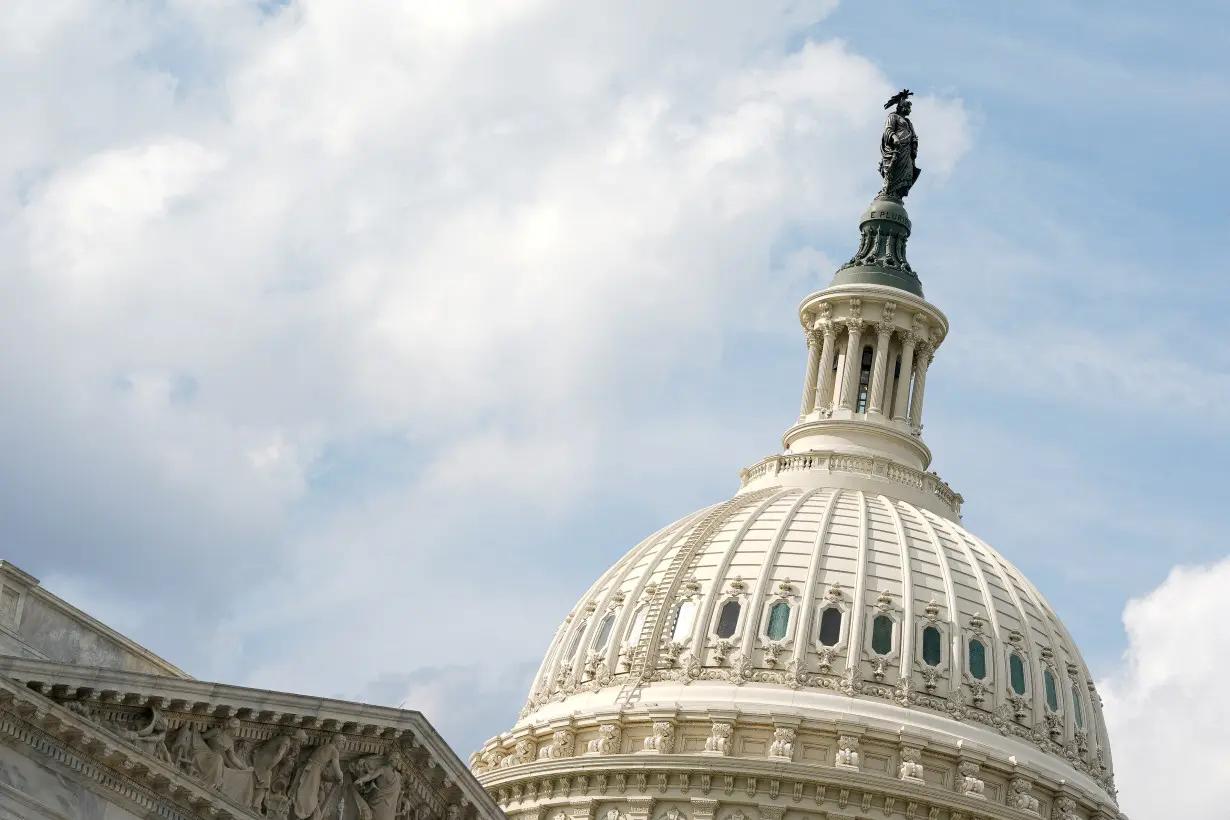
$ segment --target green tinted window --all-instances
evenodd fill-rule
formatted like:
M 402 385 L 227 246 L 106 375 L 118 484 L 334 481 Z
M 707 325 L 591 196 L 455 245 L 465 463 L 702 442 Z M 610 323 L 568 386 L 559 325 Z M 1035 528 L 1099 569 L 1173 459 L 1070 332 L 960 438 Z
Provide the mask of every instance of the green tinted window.
M 1024 695 L 1026 689 L 1024 665 L 1020 656 L 1014 653 L 1010 657 L 1010 672 L 1011 686 L 1014 692 L 1019 695 Z
M 872 642 L 872 648 L 875 653 L 881 655 L 888 655 L 892 648 L 893 624 L 891 619 L 883 614 L 873 619 Z
M 985 646 L 981 641 L 972 638 L 968 645 L 968 665 L 971 676 L 978 680 L 984 680 L 987 674 L 986 669 Z
M 941 661 L 941 635 L 938 629 L 933 626 L 929 626 L 924 629 L 923 633 L 922 650 L 924 662 L 930 666 L 938 666 Z
M 772 640 L 781 640 L 786 636 L 790 617 L 790 605 L 780 601 L 772 607 L 767 628 L 767 637 Z
M 1052 712 L 1059 712 L 1059 706 L 1055 679 L 1052 672 L 1049 669 L 1044 671 L 1044 686 L 1047 705 Z

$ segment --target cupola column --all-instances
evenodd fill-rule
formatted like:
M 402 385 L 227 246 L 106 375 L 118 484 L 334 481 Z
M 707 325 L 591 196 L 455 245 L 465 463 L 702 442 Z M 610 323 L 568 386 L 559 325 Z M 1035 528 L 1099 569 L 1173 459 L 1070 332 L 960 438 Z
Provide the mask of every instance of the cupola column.
M 918 345 L 916 357 L 914 385 L 909 414 L 911 425 L 916 428 L 921 427 L 926 374 L 930 363 L 933 357 L 933 348 L 929 342 L 925 341 Z
M 903 347 L 901 355 L 901 366 L 894 401 L 893 421 L 906 422 L 908 417 L 909 394 L 916 341 L 916 335 L 911 332 L 905 332 L 903 340 Z
M 872 389 L 869 406 L 870 413 L 883 415 L 882 407 L 885 387 L 888 351 L 893 331 L 893 324 L 881 321 L 877 325 L 877 341 L 872 373 Z
M 835 322 L 826 322 L 821 328 L 823 340 L 818 369 L 818 380 L 813 407 L 826 411 L 832 404 L 831 395 L 834 384 L 833 363 L 836 352 L 836 337 L 840 327 Z
M 841 409 L 853 410 L 855 397 L 858 389 L 858 381 L 861 362 L 861 339 L 863 330 L 866 324 L 862 319 L 856 318 L 847 319 L 848 336 L 847 349 L 845 360 L 845 370 L 842 381 L 843 386 L 840 404 Z
M 807 365 L 801 405 L 800 416 L 805 416 L 812 412 L 816 403 L 816 388 L 820 353 L 819 334 L 814 329 L 807 329 L 806 336 L 808 350 Z

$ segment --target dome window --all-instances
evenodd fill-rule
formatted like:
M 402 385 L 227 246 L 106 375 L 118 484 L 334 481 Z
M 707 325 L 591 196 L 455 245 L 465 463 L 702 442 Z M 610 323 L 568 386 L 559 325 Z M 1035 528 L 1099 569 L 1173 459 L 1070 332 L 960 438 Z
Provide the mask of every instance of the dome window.
M 871 648 L 877 655 L 887 655 L 892 651 L 893 639 L 893 620 L 886 615 L 878 615 L 873 619 Z
M 928 626 L 923 630 L 922 653 L 924 662 L 929 666 L 935 667 L 940 664 L 942 655 L 941 644 L 941 635 L 939 630 L 933 626 Z
M 741 610 L 741 604 L 736 600 L 731 599 L 726 601 L 720 609 L 718 621 L 715 632 L 720 639 L 727 639 L 733 636 L 738 626 Z
M 977 639 L 971 639 L 968 644 L 968 667 L 970 675 L 977 680 L 983 680 L 987 677 L 985 645 Z
M 1047 705 L 1051 712 L 1059 712 L 1059 706 L 1056 682 L 1053 674 L 1050 669 L 1045 669 L 1043 675 L 1044 687 Z
M 1020 655 L 1013 653 L 1009 657 L 1011 689 L 1018 695 L 1024 695 L 1026 691 L 1026 683 L 1024 665 Z
M 840 640 L 842 621 L 842 614 L 840 609 L 830 606 L 823 611 L 820 622 L 819 635 L 819 641 L 822 645 L 831 647 L 836 645 Z
M 671 635 L 671 641 L 680 642 L 689 637 L 693 625 L 695 606 L 692 600 L 688 599 L 680 603 L 676 609 L 674 624 Z
M 639 643 L 646 616 L 646 607 L 643 605 L 638 608 L 634 614 L 631 626 L 627 634 L 627 642 L 632 645 Z
M 611 612 L 602 621 L 594 643 L 594 650 L 600 652 L 605 650 L 609 642 L 615 618 L 615 613 Z
M 873 350 L 871 346 L 865 346 L 861 356 L 857 398 L 856 412 L 865 413 L 867 409 L 870 382 L 873 360 Z
M 770 640 L 779 641 L 786 637 L 790 618 L 790 605 L 784 601 L 779 601 L 771 608 L 766 631 L 767 636 Z
M 580 647 L 582 639 L 587 627 L 587 622 L 582 622 L 575 631 L 567 649 L 566 657 L 570 659 L 575 657 Z
M 1073 713 L 1075 720 L 1077 730 L 1083 730 L 1083 715 L 1079 689 L 1078 685 L 1074 682 L 1071 687 L 1072 707 Z

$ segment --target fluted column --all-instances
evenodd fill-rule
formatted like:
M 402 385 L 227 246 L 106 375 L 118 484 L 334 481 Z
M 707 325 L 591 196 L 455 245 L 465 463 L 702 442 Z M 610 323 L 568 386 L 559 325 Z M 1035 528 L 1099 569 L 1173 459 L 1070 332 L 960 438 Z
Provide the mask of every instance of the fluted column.
M 806 335 L 808 350 L 807 365 L 801 405 L 800 416 L 806 416 L 814 409 L 816 401 L 816 389 L 818 370 L 818 363 L 820 356 L 819 334 L 814 330 L 807 330 Z
M 921 425 L 926 373 L 933 356 L 933 348 L 929 342 L 924 341 L 919 344 L 916 356 L 916 374 L 914 380 L 913 393 L 910 406 L 910 424 L 918 429 Z
M 825 411 L 831 407 L 831 393 L 834 385 L 833 368 L 833 362 L 836 351 L 836 336 L 840 329 L 837 324 L 830 322 L 821 326 L 823 339 L 818 368 L 818 380 L 813 407 Z
M 877 326 L 877 343 L 871 378 L 872 380 L 869 413 L 882 414 L 883 400 L 885 389 L 888 350 L 894 328 L 892 324 L 887 322 L 879 322 Z
M 896 388 L 894 402 L 893 421 L 906 422 L 915 346 L 918 337 L 912 332 L 908 332 L 903 335 L 903 347 L 901 355 L 901 365 L 898 382 Z
M 842 392 L 839 406 L 844 409 L 852 410 L 854 405 L 854 397 L 858 387 L 858 379 L 861 362 L 861 336 L 866 323 L 860 319 L 847 319 L 848 338 L 845 362 L 845 369 L 842 380 Z

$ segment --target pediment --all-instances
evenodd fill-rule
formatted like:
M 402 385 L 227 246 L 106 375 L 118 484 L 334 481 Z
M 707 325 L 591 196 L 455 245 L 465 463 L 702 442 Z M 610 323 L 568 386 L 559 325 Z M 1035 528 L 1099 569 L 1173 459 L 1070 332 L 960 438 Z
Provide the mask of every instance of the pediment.
M 503 820 L 503 813 L 419 712 L 190 680 L 0 656 L 0 729 L 5 741 L 39 745 L 39 753 L 61 767 L 92 778 L 96 789 L 122 792 L 122 798 L 148 816 L 151 812 L 170 819 L 242 820 Z

